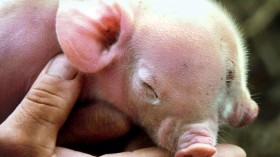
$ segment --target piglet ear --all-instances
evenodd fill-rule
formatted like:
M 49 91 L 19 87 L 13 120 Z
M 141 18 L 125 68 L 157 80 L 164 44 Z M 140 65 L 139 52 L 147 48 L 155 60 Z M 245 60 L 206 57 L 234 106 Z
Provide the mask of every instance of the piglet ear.
M 117 40 L 118 36 L 120 32 L 120 28 L 121 10 L 116 1 L 112 0 L 60 0 L 57 15 L 56 28 L 58 39 L 63 51 L 72 63 L 80 70 L 84 72 L 92 72 L 90 73 L 98 72 L 112 62 L 116 55 L 115 52 L 109 51 L 110 46 L 114 44 Z
M 233 106 L 232 111 L 229 115 L 228 120 L 229 124 L 235 127 L 241 127 L 251 123 L 257 116 L 258 114 L 259 109 L 255 101 L 254 101 L 249 97 L 244 94 L 242 96 L 242 94 L 235 98 L 235 100 Z

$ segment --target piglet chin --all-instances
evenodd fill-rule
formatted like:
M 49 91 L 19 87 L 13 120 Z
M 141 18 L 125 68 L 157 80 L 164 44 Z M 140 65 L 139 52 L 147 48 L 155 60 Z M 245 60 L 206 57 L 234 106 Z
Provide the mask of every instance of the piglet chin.
M 184 149 L 179 150 L 175 155 L 175 157 L 209 157 L 213 156 L 216 152 L 216 148 L 208 144 L 205 144 L 197 143 L 192 145 L 191 145 L 188 147 Z

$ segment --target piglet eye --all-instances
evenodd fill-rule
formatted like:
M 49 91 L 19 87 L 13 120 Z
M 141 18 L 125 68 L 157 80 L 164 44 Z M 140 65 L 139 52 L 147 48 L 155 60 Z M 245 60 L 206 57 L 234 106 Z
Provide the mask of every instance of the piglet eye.
M 137 72 L 136 80 L 134 81 L 136 86 L 137 84 L 138 86 L 141 94 L 139 95 L 143 96 L 144 100 L 150 104 L 155 105 L 159 105 L 160 103 L 159 95 L 158 94 L 156 89 L 155 88 L 155 81 L 154 77 L 149 69 L 145 68 L 139 68 L 139 69 Z
M 143 86 L 146 90 L 146 92 L 145 92 L 150 99 L 151 100 L 151 104 L 156 105 L 158 105 L 160 101 L 159 102 L 159 97 L 158 95 L 152 86 L 146 82 L 142 81 L 142 84 Z
M 153 92 L 155 97 L 158 98 L 158 96 L 156 92 L 155 91 L 152 86 L 145 82 L 142 82 L 142 85 L 146 88 L 152 91 Z

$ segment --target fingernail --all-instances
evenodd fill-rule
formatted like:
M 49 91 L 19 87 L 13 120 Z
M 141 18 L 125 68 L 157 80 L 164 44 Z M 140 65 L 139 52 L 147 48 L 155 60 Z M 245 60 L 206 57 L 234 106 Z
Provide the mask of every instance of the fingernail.
M 58 56 L 54 58 L 54 59 L 50 64 L 49 68 L 48 68 L 46 73 L 53 76 L 61 78 L 66 80 L 70 80 L 74 79 L 77 75 L 78 73 L 77 69 L 73 67 L 73 66 L 67 59 L 64 55 L 58 55 Z

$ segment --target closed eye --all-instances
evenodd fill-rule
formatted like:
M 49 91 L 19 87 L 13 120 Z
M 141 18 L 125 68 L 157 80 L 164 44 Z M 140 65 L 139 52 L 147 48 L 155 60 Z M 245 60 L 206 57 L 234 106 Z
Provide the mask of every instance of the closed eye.
M 142 80 L 142 84 L 146 92 L 145 93 L 148 98 L 148 99 L 150 103 L 150 104 L 154 105 L 158 105 L 160 104 L 160 100 L 159 96 L 152 86 L 149 84 L 143 81 Z
M 151 91 L 154 95 L 155 99 L 158 99 L 159 98 L 157 93 L 155 91 L 153 87 L 147 83 L 143 81 L 142 83 L 144 87 Z

